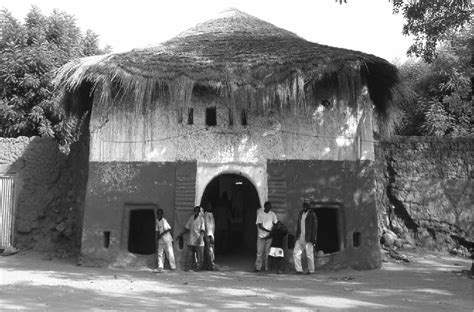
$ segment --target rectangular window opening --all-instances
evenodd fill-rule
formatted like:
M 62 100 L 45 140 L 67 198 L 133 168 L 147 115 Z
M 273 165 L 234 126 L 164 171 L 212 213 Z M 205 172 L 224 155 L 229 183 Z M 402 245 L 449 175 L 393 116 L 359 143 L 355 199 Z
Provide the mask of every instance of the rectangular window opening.
M 187 124 L 189 125 L 193 125 L 193 108 L 188 108 L 188 119 Z
M 178 244 L 179 250 L 182 250 L 184 247 L 184 241 L 183 236 L 179 236 L 178 239 Z
M 178 124 L 182 124 L 183 122 L 183 109 L 181 108 L 177 108 L 176 110 L 177 118 L 177 122 Z
M 103 247 L 106 249 L 108 249 L 110 245 L 110 233 L 112 232 L 108 231 L 104 231 L 103 234 Z
M 361 233 L 359 232 L 354 232 L 353 235 L 353 247 L 359 247 L 361 244 Z
M 208 107 L 210 108 L 206 108 L 206 125 L 209 126 L 216 126 L 217 124 L 216 107 Z
M 228 117 L 229 125 L 232 126 L 233 124 L 233 116 L 232 109 L 229 109 L 228 113 Z
M 244 109 L 242 109 L 241 112 L 241 125 L 246 126 L 248 125 L 247 118 L 247 111 Z

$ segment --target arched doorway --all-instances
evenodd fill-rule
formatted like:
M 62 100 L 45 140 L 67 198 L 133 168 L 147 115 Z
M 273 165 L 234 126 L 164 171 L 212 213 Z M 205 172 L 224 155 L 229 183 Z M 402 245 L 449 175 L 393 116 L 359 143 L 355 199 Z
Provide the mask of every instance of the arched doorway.
M 260 203 L 257 191 L 253 184 L 246 178 L 237 174 L 223 174 L 214 178 L 205 188 L 201 201 L 201 207 L 212 205 L 216 223 L 215 242 L 215 249 L 217 262 L 225 261 L 246 260 L 254 259 L 256 248 L 256 242 L 257 232 L 255 223 L 256 219 L 256 210 L 260 207 Z

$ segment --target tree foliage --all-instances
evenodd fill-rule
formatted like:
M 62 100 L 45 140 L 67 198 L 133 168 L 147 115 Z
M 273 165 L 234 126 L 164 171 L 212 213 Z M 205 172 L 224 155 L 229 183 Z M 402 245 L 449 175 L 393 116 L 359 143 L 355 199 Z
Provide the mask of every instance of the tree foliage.
M 101 50 L 98 45 L 98 36 L 89 29 L 84 35 L 77 25 L 74 17 L 64 12 L 55 10 L 48 16 L 42 14 L 38 8 L 32 6 L 23 23 L 14 18 L 8 10 L 4 9 L 0 12 L 0 137 L 32 136 L 36 135 L 55 137 L 62 142 L 68 135 L 71 120 L 65 121 L 64 111 L 59 105 L 59 94 L 55 93 L 52 80 L 58 68 L 74 58 L 100 54 L 107 52 L 108 48 Z
M 448 39 L 451 34 L 464 28 L 470 20 L 473 12 L 472 7 L 471 0 L 393 0 L 393 7 L 394 13 L 402 13 L 405 19 L 405 23 L 402 31 L 404 35 L 410 35 L 414 36 L 414 41 L 407 51 L 408 55 L 413 56 L 422 57 L 426 62 L 430 63 L 435 59 L 437 52 L 437 44 Z
M 393 12 L 403 14 L 405 21 L 402 32 L 405 35 L 413 36 L 413 42 L 406 53 L 410 56 L 416 56 L 422 59 L 411 59 L 399 67 L 402 82 L 393 99 L 401 104 L 401 116 L 398 128 L 398 133 L 404 135 L 429 135 L 442 136 L 446 135 L 455 136 L 472 135 L 472 74 L 473 52 L 472 20 L 473 12 L 471 0 L 390 0 L 393 6 Z M 334 0 L 340 4 L 347 3 L 347 0 Z
M 409 60 L 399 67 L 402 80 L 409 91 L 413 96 L 413 100 L 404 102 L 402 106 L 405 114 L 402 123 L 401 134 L 413 135 L 456 136 L 473 135 L 471 120 L 472 116 L 472 69 L 471 65 L 474 42 L 472 35 L 472 27 L 468 26 L 462 31 L 455 33 L 451 33 L 450 40 L 443 40 L 436 51 L 437 56 L 431 63 L 427 63 L 423 60 Z
M 472 21 L 473 12 L 471 0 L 388 0 L 392 2 L 394 14 L 402 13 L 405 20 L 402 32 L 405 35 L 414 37 L 414 41 L 407 51 L 408 56 L 422 57 L 428 63 L 432 62 L 435 58 L 437 54 L 437 44 L 448 39 L 453 32 L 459 31 Z M 347 3 L 347 0 L 334 0 L 340 4 Z

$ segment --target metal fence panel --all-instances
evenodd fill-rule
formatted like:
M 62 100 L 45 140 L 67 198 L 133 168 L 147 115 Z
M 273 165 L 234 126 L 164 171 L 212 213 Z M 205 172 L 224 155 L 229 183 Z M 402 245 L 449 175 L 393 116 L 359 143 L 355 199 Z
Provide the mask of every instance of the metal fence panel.
M 0 176 L 0 248 L 3 249 L 7 247 L 12 246 L 13 240 L 14 219 L 15 205 L 15 191 L 14 193 L 15 180 L 14 176 Z

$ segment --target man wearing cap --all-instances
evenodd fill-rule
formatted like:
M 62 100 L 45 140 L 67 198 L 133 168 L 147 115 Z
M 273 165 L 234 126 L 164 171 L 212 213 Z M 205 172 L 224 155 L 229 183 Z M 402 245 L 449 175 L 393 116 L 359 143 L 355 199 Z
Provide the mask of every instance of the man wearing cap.
M 307 274 L 313 274 L 315 270 L 314 261 L 314 246 L 317 241 L 317 231 L 318 225 L 316 213 L 310 209 L 310 203 L 309 199 L 305 199 L 303 203 L 303 209 L 299 212 L 297 222 L 296 241 L 293 254 L 296 272 L 298 274 L 303 274 L 303 271 L 301 263 L 301 257 L 304 250 L 307 258 L 308 270 Z

